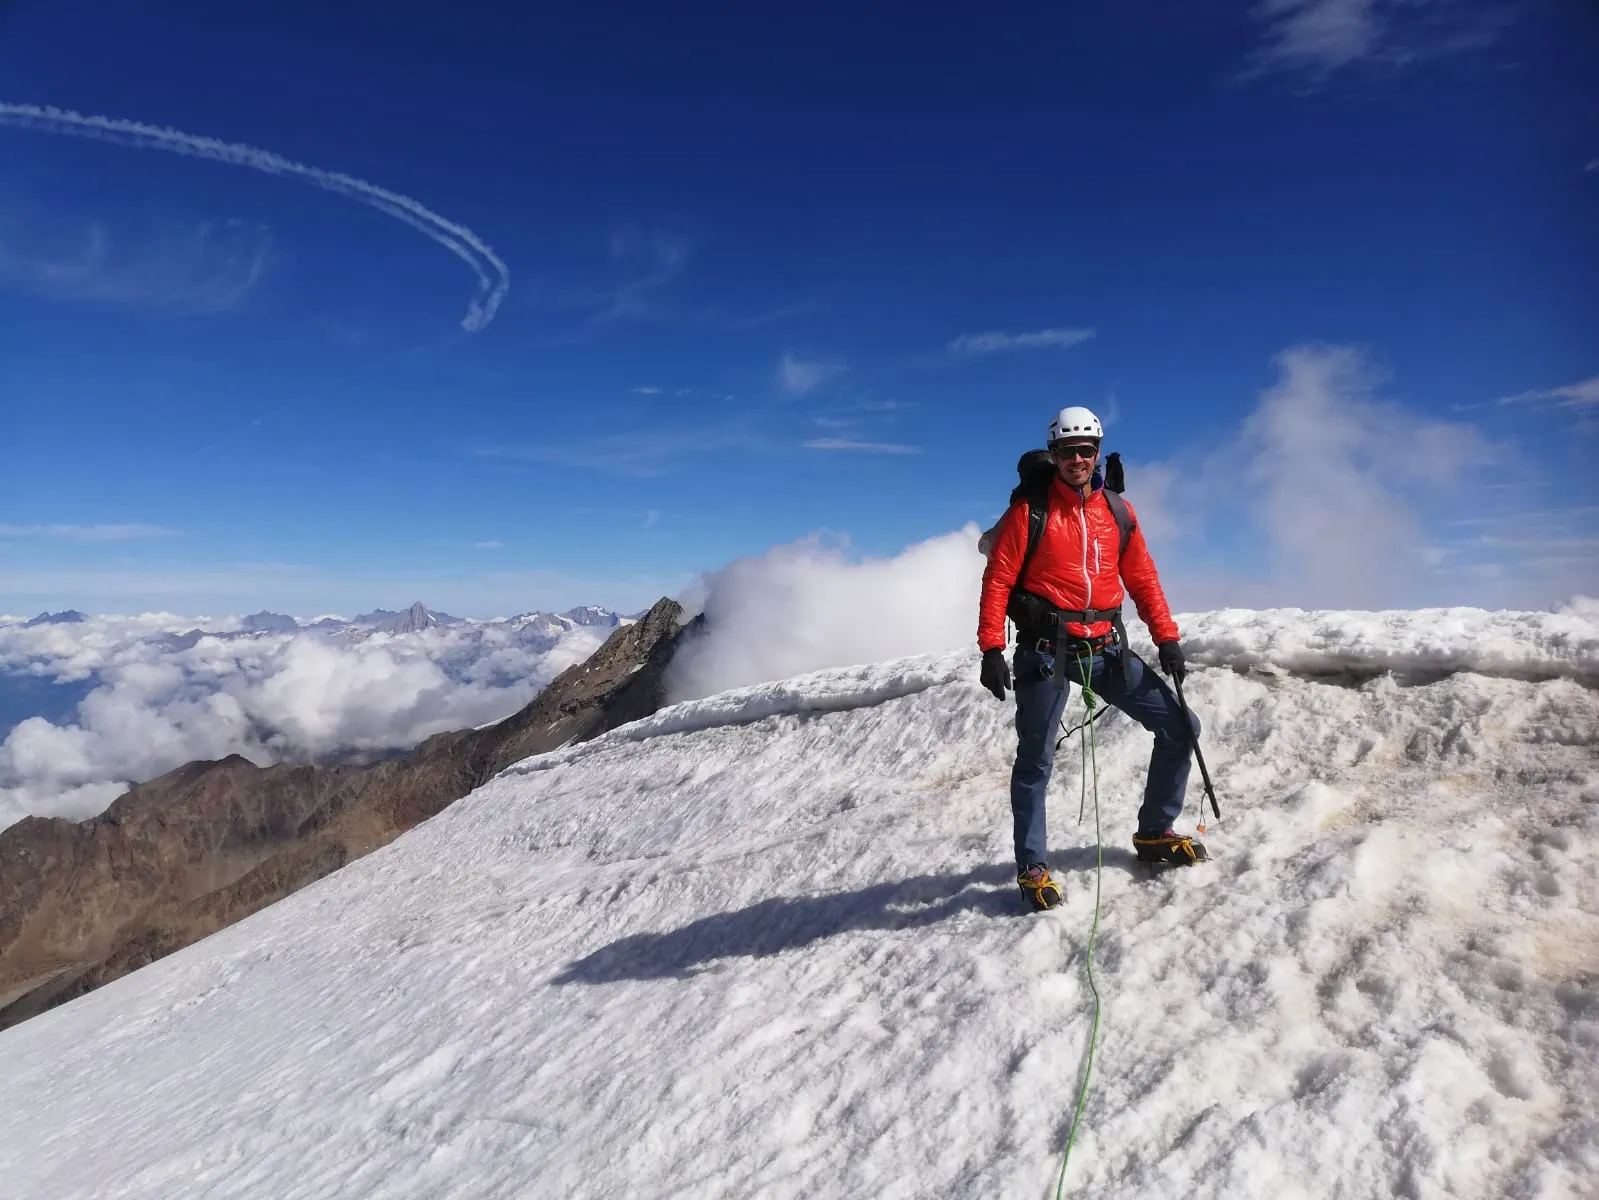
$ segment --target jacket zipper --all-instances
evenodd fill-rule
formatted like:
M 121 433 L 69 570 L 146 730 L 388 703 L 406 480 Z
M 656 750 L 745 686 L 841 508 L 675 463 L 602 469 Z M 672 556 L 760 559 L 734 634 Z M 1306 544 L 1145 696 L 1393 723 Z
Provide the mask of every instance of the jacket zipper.
M 1092 582 L 1088 566 L 1088 542 L 1087 513 L 1088 499 L 1086 494 L 1081 496 L 1080 518 L 1082 533 L 1082 568 L 1085 585 L 1085 597 L 1083 607 L 1085 611 L 1091 609 L 1092 589 Z M 1088 627 L 1085 623 L 1085 634 Z

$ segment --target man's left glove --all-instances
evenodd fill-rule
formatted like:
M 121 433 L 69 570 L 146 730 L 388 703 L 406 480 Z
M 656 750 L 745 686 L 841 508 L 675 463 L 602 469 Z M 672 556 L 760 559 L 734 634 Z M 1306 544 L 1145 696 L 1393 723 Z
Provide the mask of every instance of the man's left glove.
M 981 664 L 980 683 L 1002 701 L 1006 700 L 1006 690 L 1012 686 L 1010 671 L 1002 649 L 995 648 L 984 651 Z
M 1180 683 L 1184 680 L 1186 673 L 1185 657 L 1179 641 L 1174 640 L 1161 644 L 1158 648 L 1158 657 L 1160 666 L 1163 671 Z

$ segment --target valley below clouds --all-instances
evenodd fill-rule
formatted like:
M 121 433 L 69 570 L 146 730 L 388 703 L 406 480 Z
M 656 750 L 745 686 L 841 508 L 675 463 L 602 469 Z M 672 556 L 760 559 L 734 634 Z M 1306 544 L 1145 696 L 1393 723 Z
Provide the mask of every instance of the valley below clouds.
M 533 613 L 497 621 L 467 621 L 432 613 L 418 605 L 407 611 L 301 623 L 275 614 L 205 618 L 159 614 L 0 621 L 0 829 L 30 815 L 83 819 L 99 814 L 132 783 L 151 779 L 187 762 L 239 754 L 261 766 L 282 762 L 368 761 L 408 749 L 433 734 L 497 721 L 521 708 L 552 679 L 596 650 L 620 619 L 604 609 L 573 609 L 569 614 Z

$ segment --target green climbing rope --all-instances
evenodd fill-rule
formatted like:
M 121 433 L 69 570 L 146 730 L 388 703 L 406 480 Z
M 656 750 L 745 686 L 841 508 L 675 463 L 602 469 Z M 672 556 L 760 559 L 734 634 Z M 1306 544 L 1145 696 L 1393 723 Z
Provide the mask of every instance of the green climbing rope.
M 1084 1110 L 1094 1062 L 1101 1016 L 1101 1000 L 1094 975 L 1093 955 L 1100 918 L 1100 902 L 1103 861 L 1103 846 L 1097 790 L 1097 743 L 1092 712 L 1098 700 L 1091 687 L 1088 658 L 1079 660 L 1084 701 L 1090 719 L 1083 723 L 1086 752 L 1083 758 L 1083 788 L 1086 793 L 1092 778 L 1096 849 L 1095 906 L 1085 962 L 1087 977 L 1094 1004 L 1087 1058 L 1057 1182 L 1055 1198 L 1060 1200 L 1064 1193 L 1064 1183 L 1071 1153 Z

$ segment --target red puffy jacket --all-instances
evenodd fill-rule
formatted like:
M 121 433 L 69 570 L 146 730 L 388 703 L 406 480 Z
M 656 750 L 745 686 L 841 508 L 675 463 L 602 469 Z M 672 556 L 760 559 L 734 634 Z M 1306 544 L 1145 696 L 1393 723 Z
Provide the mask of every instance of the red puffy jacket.
M 1081 496 L 1057 477 L 1052 485 L 1049 514 L 1025 582 L 1026 589 L 1064 610 L 1107 610 L 1119 607 L 1129 592 L 1156 645 L 1180 638 L 1142 532 L 1136 525 L 1118 562 L 1120 531 L 1101 490 Z M 984 651 L 1005 646 L 1005 612 L 1027 549 L 1028 507 L 1024 499 L 1011 506 L 997 527 L 983 579 L 978 630 L 979 648 Z M 1067 624 L 1068 635 L 1094 639 L 1112 630 L 1109 621 L 1091 625 Z

